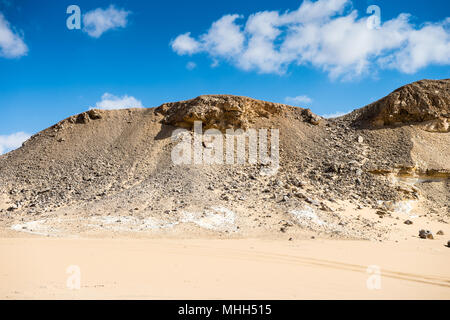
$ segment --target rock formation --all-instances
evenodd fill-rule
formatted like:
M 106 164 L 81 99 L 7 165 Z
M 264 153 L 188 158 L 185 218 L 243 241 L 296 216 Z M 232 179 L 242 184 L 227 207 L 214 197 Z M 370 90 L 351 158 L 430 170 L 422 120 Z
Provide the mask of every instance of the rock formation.
M 424 80 L 403 87 L 376 102 L 337 119 L 323 119 L 306 109 L 230 95 L 208 95 L 185 101 L 164 104 L 156 108 L 117 110 L 93 110 L 68 118 L 30 138 L 21 148 L 0 156 L 0 226 L 19 229 L 27 223 L 39 221 L 48 229 L 74 233 L 90 232 L 93 225 L 100 229 L 127 223 L 127 230 L 178 230 L 185 235 L 198 233 L 197 227 L 204 228 L 203 232 L 217 232 L 222 235 L 266 235 L 297 231 L 300 235 L 312 231 L 331 237 L 382 238 L 390 232 L 389 227 L 364 219 L 345 216 L 344 210 L 373 210 L 373 218 L 389 221 L 398 210 L 408 212 L 410 202 L 437 220 L 449 221 L 450 187 L 450 133 L 448 129 L 450 97 L 450 80 Z M 203 129 L 252 128 L 280 129 L 280 168 L 274 175 L 261 175 L 264 164 L 175 165 L 170 157 L 175 143 L 171 138 L 172 132 L 179 127 L 191 129 L 194 121 L 203 121 Z

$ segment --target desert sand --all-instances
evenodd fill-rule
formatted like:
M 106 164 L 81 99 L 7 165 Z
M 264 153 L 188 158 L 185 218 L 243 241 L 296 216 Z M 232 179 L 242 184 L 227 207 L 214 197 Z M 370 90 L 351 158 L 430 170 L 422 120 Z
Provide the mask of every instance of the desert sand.
M 5 299 L 450 299 L 450 250 L 439 242 L 416 239 L 401 243 L 382 243 L 366 241 L 312 240 L 291 241 L 252 239 L 229 240 L 196 239 L 67 239 L 30 237 L 26 238 L 4 238 L 0 240 L 0 255 L 2 259 L 0 266 L 0 298 Z M 71 274 L 66 272 L 69 266 L 78 266 L 80 271 L 80 289 L 70 289 L 66 283 Z

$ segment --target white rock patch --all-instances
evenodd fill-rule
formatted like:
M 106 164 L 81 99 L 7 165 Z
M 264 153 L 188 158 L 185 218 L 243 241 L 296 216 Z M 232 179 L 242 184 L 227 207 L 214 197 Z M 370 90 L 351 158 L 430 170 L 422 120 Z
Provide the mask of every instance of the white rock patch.
M 417 201 L 413 200 L 407 200 L 403 201 L 396 202 L 392 201 L 388 201 L 382 202 L 384 201 L 379 201 L 379 205 L 381 205 L 386 210 L 401 214 L 409 215 L 414 208 L 416 204 Z
M 15 224 L 11 226 L 11 229 L 20 232 L 24 232 L 32 234 L 47 236 L 55 235 L 59 233 L 60 233 L 60 231 L 56 229 L 51 227 L 46 219 L 42 220 L 39 220 L 26 222 L 19 224 Z
M 317 225 L 322 226 L 327 224 L 319 218 L 313 208 L 306 206 L 304 209 L 300 210 L 291 210 L 290 212 L 296 219 L 300 224 L 305 225 L 310 225 L 311 223 Z
M 214 212 L 207 210 L 202 213 L 194 212 L 190 212 L 182 211 L 181 223 L 193 223 L 203 228 L 213 230 L 220 230 L 235 229 L 235 216 L 234 212 L 226 208 L 222 207 L 213 207 L 212 209 Z
M 110 230 L 117 231 L 144 231 L 150 229 L 160 229 L 171 228 L 178 223 L 167 223 L 162 221 L 155 218 L 150 217 L 143 219 L 139 219 L 134 217 L 126 216 L 100 216 L 91 218 L 89 226 L 94 227 L 102 227 Z
M 17 231 L 46 236 L 57 236 L 62 234 L 69 221 L 78 223 L 90 229 L 97 229 L 101 228 L 113 231 L 126 232 L 141 232 L 151 230 L 155 231 L 165 229 L 172 228 L 181 223 L 193 223 L 202 228 L 213 230 L 236 230 L 235 223 L 235 213 L 227 208 L 221 207 L 212 207 L 211 210 L 206 210 L 203 212 L 182 212 L 180 221 L 173 222 L 169 222 L 152 217 L 142 218 L 138 218 L 130 216 L 97 216 L 91 217 L 86 220 L 77 221 L 74 219 L 45 219 L 20 223 L 12 225 L 11 229 Z
M 394 204 L 394 212 L 405 214 L 409 214 L 412 210 L 414 208 L 415 202 L 416 201 L 410 200 L 406 201 L 404 201 L 398 202 Z

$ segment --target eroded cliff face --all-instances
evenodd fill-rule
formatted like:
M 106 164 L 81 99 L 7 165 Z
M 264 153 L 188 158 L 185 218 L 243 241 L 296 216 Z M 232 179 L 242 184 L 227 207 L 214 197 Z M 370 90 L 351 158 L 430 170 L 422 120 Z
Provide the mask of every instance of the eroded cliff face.
M 431 132 L 449 132 L 450 120 L 450 79 L 442 80 L 421 80 L 401 87 L 385 97 L 363 108 L 353 112 L 352 116 L 354 123 L 377 127 L 393 125 L 416 124 L 424 130 Z

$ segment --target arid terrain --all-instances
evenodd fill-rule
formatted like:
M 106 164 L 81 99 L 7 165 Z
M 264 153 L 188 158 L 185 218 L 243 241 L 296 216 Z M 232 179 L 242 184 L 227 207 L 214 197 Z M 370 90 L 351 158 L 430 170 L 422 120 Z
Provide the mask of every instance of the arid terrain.
M 90 110 L 63 120 L 31 137 L 23 146 L 0 157 L 0 298 L 21 298 L 344 298 L 394 299 L 399 298 L 450 299 L 450 94 L 450 79 L 418 81 L 398 89 L 378 101 L 339 118 L 325 119 L 306 109 L 230 95 L 209 95 L 152 108 L 117 110 Z M 204 129 L 217 129 L 219 133 L 231 129 L 279 129 L 279 168 L 274 171 L 266 164 L 174 164 L 171 155 L 176 142 L 171 136 L 175 129 L 184 128 L 191 134 L 195 121 L 201 121 Z M 78 292 L 65 288 L 67 265 L 79 265 L 86 280 Z M 373 290 L 366 287 L 367 268 L 374 265 L 381 269 L 382 287 Z M 203 152 L 212 147 L 203 142 Z
M 449 299 L 449 261 L 448 248 L 436 246 L 433 242 L 414 239 L 407 243 L 380 243 L 361 241 L 323 240 L 288 241 L 264 239 L 235 239 L 231 240 L 199 239 L 170 240 L 166 239 L 98 239 L 34 238 L 5 238 L 0 240 L 0 251 L 2 256 L 0 296 L 4 299 L 261 299 Z M 80 289 L 70 290 L 66 283 L 74 276 L 72 266 L 79 267 Z

